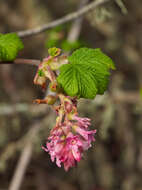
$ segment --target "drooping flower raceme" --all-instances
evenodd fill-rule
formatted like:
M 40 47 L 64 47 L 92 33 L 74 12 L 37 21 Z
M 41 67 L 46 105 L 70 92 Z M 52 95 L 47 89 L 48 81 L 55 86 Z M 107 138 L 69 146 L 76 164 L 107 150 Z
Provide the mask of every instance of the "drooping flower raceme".
M 57 111 L 58 115 L 56 123 L 56 125 L 51 132 L 46 144 L 46 147 L 42 147 L 45 151 L 49 152 L 52 161 L 56 161 L 57 166 L 61 168 L 61 164 L 63 164 L 66 171 L 71 167 L 75 166 L 77 162 L 81 160 L 84 151 L 91 147 L 91 141 L 95 141 L 94 136 L 96 132 L 96 130 L 88 130 L 88 129 L 90 125 L 90 119 L 86 118 L 82 118 L 77 115 L 76 106 L 73 102 L 71 98 L 61 95 L 59 95 L 59 96 L 61 100 L 61 105 L 59 106 Z

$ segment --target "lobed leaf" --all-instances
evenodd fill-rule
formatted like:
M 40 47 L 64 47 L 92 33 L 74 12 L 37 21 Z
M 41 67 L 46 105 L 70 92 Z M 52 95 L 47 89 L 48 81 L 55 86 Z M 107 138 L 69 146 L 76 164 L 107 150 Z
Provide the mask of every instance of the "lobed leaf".
M 0 61 L 13 61 L 16 57 L 19 51 L 24 47 L 22 42 L 20 38 L 18 37 L 16 33 L 9 33 L 7 34 L 0 34 Z
M 93 99 L 96 95 L 97 94 L 103 94 L 107 88 L 108 83 L 110 74 L 109 70 L 111 69 L 115 69 L 115 67 L 113 61 L 99 49 L 83 48 L 79 48 L 81 49 L 76 50 L 72 55 L 68 57 L 69 63 L 60 67 L 60 73 L 57 79 L 58 82 L 62 87 L 66 93 L 67 94 L 71 96 L 77 96 L 81 98 L 86 98 Z

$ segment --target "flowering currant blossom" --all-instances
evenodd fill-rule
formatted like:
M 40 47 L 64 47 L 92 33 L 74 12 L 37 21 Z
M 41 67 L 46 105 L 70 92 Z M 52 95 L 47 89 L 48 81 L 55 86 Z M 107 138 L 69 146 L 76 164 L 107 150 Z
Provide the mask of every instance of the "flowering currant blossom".
M 56 111 L 58 115 L 55 126 L 51 132 L 46 144 L 46 147 L 42 147 L 45 151 L 49 152 L 52 161 L 56 161 L 57 166 L 61 168 L 61 164 L 63 164 L 66 171 L 71 167 L 75 166 L 81 159 L 84 151 L 91 147 L 91 141 L 95 141 L 94 136 L 96 132 L 96 130 L 90 130 L 89 132 L 88 128 L 90 124 L 90 119 L 86 118 L 82 118 L 78 116 L 76 106 L 71 98 L 61 95 L 59 95 L 60 101 L 61 99 L 61 104 Z
M 78 116 L 77 107 L 77 98 L 68 96 L 65 94 L 63 89 L 61 88 L 56 79 L 57 75 L 56 70 L 58 70 L 61 65 L 69 63 L 66 56 L 59 56 L 60 52 L 59 48 L 52 48 L 52 50 L 49 57 L 43 60 L 40 64 L 37 72 L 34 79 L 34 83 L 42 86 L 42 90 L 46 88 L 46 80 L 50 80 L 49 88 L 56 94 L 54 95 L 50 95 L 46 96 L 44 100 L 36 99 L 35 102 L 39 104 L 43 103 L 51 105 L 53 107 L 57 114 L 56 124 L 52 130 L 51 129 L 50 135 L 47 140 L 46 145 L 43 149 L 50 154 L 52 162 L 56 161 L 57 167 L 61 167 L 62 164 L 67 172 L 70 167 L 75 166 L 81 160 L 84 151 L 91 147 L 91 143 L 95 140 L 94 135 L 96 132 L 96 130 L 89 130 L 90 122 L 90 118 L 82 118 Z M 57 106 L 53 106 L 53 104 L 59 99 L 61 103 Z

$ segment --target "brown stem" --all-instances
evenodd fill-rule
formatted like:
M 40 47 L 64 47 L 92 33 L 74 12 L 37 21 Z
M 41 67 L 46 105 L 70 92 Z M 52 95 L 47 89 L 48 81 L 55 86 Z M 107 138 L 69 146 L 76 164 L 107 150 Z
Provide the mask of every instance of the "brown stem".
M 55 27 L 64 23 L 66 23 L 70 21 L 74 20 L 89 12 L 99 6 L 105 3 L 111 1 L 109 0 L 97 0 L 99 1 L 94 1 L 90 3 L 87 5 L 86 5 L 82 8 L 63 17 L 49 23 L 47 23 L 43 25 L 36 28 L 22 31 L 17 32 L 17 34 L 20 36 L 18 37 L 23 37 L 32 36 L 43 32 L 47 30 Z
M 51 69 L 49 65 L 47 65 L 47 68 L 50 74 L 50 78 L 51 82 L 56 80 L 56 77 L 54 73 Z
M 37 66 L 40 64 L 40 60 L 28 59 L 18 58 L 13 61 L 0 61 L 0 64 L 25 64 Z

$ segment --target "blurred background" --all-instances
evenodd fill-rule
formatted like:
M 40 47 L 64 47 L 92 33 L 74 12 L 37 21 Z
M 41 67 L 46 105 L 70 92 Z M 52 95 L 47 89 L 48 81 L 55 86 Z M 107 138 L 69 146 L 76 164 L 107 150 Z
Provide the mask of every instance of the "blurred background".
M 111 57 L 116 64 L 116 71 L 113 71 L 110 81 L 108 91 L 102 96 L 97 96 L 95 100 L 80 100 L 78 105 L 81 116 L 91 117 L 92 123 L 92 128 L 97 128 L 96 141 L 92 147 L 85 153 L 84 157 L 77 167 L 72 169 L 66 173 L 63 168 L 58 168 L 55 164 L 51 162 L 49 155 L 40 148 L 45 143 L 49 134 L 49 130 L 54 126 L 56 116 L 47 105 L 36 105 L 31 102 L 37 98 L 43 98 L 44 94 L 39 86 L 33 85 L 33 80 L 37 67 L 29 65 L 0 65 L 0 190 L 102 190 L 142 190 L 142 64 L 141 60 L 142 50 L 142 0 L 135 1 L 131 0 L 117 0 L 108 2 L 85 15 L 84 17 L 34 36 L 28 37 L 23 39 L 25 49 L 19 54 L 18 58 L 41 59 L 48 56 L 47 49 L 54 46 L 62 48 L 64 52 L 71 52 L 77 48 L 84 46 L 94 48 L 101 48 L 105 53 Z M 61 17 L 79 8 L 92 1 L 86 0 L 26 0 L 0 0 L 0 33 L 13 32 L 33 28 Z

